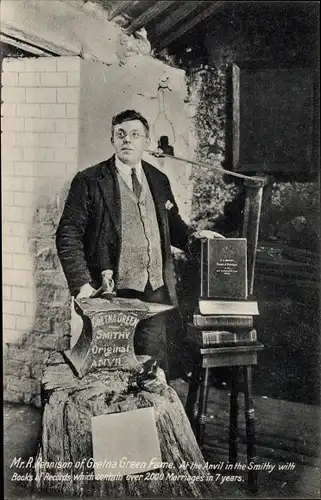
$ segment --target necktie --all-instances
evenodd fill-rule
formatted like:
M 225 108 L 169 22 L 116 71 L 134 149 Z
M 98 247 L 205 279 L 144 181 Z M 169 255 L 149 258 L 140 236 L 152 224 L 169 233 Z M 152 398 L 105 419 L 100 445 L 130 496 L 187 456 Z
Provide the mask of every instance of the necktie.
M 139 199 L 141 194 L 142 188 L 142 187 L 139 181 L 138 180 L 136 173 L 136 169 L 134 166 L 131 170 L 131 174 L 132 180 L 133 191 L 137 198 Z

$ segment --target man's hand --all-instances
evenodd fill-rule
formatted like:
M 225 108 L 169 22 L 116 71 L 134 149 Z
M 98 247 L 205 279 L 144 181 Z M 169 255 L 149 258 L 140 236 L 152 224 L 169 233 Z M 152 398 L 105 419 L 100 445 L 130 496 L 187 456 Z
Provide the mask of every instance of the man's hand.
M 96 290 L 88 283 L 86 283 L 81 287 L 79 292 L 77 296 L 76 295 L 76 299 L 90 298 L 92 295 Z
M 225 238 L 224 236 L 219 233 L 209 230 L 201 230 L 192 234 L 192 237 L 198 239 L 206 239 L 211 240 L 217 238 Z

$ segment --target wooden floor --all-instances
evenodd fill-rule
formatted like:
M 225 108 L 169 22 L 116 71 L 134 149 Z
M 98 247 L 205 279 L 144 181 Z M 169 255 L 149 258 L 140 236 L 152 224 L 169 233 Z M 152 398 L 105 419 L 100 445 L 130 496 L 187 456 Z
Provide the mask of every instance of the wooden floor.
M 259 491 L 256 495 L 249 492 L 247 488 L 247 478 L 244 472 L 233 472 L 234 475 L 242 475 L 243 481 L 229 484 L 225 483 L 221 485 L 221 491 L 222 497 L 233 498 L 255 496 L 259 498 L 320 498 L 320 483 L 321 461 L 320 445 L 321 431 L 321 410 L 319 406 L 309 405 L 287 401 L 255 396 L 257 448 L 258 463 L 270 469 L 259 471 Z M 228 389 L 219 389 L 211 387 L 209 395 L 205 443 L 205 456 L 212 464 L 226 463 L 228 455 L 228 441 L 229 393 Z M 239 454 L 238 461 L 242 464 L 246 464 L 245 429 L 243 398 L 240 394 L 239 441 Z M 180 379 L 171 383 L 184 404 L 186 399 L 188 384 Z

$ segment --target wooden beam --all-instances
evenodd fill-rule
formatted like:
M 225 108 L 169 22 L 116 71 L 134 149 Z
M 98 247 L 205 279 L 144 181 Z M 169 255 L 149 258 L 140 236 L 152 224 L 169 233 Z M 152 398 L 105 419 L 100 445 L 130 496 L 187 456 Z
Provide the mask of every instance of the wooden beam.
M 0 36 L 0 42 L 12 46 L 30 54 L 36 55 L 39 56 L 45 56 L 60 55 L 58 54 L 48 53 L 48 52 L 42 49 L 32 45 L 30 45 L 27 43 L 13 38 L 1 33 Z
M 131 0 L 124 0 L 126 1 L 121 1 L 117 2 L 116 6 L 110 10 L 108 17 L 108 19 L 109 21 L 116 17 L 118 15 L 125 11 L 128 6 L 138 3 Z
M 182 25 L 178 30 L 173 33 L 171 33 L 157 44 L 155 44 L 158 50 L 164 48 L 170 44 L 178 38 L 182 37 L 183 35 L 198 24 L 203 21 L 215 11 L 219 9 L 222 5 L 226 3 L 225 1 L 219 2 L 211 1 L 210 6 L 206 8 L 200 13 L 195 17 L 185 24 Z
M 157 26 L 155 28 L 154 35 L 159 36 L 163 35 L 163 33 L 168 31 L 175 25 L 186 17 L 196 9 L 203 2 L 197 1 L 189 1 L 185 2 L 182 2 L 180 6 L 173 13 Z
M 138 17 L 137 19 L 133 20 L 127 31 L 128 35 L 133 33 L 144 26 L 154 18 L 167 9 L 171 5 L 176 2 L 172 1 L 157 1 L 154 5 L 149 8 Z
M 40 38 L 33 36 L 29 36 L 20 30 L 15 30 L 6 26 L 1 26 L 2 30 L 0 33 L 0 41 L 7 44 L 29 53 L 40 56 L 79 56 L 79 51 L 72 50 L 67 47 L 59 46 Z

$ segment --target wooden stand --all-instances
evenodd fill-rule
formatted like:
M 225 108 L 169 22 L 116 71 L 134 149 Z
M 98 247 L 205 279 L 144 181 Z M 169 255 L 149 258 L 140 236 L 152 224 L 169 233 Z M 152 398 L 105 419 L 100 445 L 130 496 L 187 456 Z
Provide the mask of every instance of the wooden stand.
M 127 300 L 126 312 L 123 307 L 125 303 L 116 299 L 107 304 L 100 299 L 94 299 L 80 304 L 85 326 L 82 336 L 73 353 L 53 353 L 44 370 L 42 383 L 43 393 L 43 405 L 42 434 L 35 469 L 35 488 L 37 492 L 58 492 L 68 496 L 119 497 L 152 496 L 214 497 L 218 492 L 214 481 L 202 467 L 205 463 L 183 407 L 175 391 L 156 375 L 144 387 L 131 383 L 143 365 L 143 357 L 136 356 L 132 350 L 133 335 L 121 335 L 117 337 L 116 333 L 134 333 L 135 321 L 127 318 L 151 315 L 156 305 Z M 93 470 L 88 467 L 87 462 L 93 455 L 91 420 L 93 416 L 129 411 L 154 406 L 157 430 L 162 458 L 170 467 L 152 471 L 155 475 L 146 473 L 117 477 L 113 480 L 97 480 L 92 477 Z M 104 333 L 105 343 L 101 347 L 111 346 L 114 338 L 114 347 L 118 345 L 121 362 L 98 368 L 93 366 L 94 357 L 88 358 L 97 351 L 97 343 Z M 181 468 L 183 461 L 201 465 L 191 470 Z M 72 364 L 77 355 L 77 371 Z M 206 480 L 197 480 L 197 476 L 203 476 Z M 123 328 L 119 327 L 123 317 Z M 58 463 L 66 464 L 62 469 Z M 110 321 L 114 326 L 112 330 Z M 128 343 L 124 342 L 126 336 Z
M 245 413 L 247 444 L 247 457 L 248 463 L 252 462 L 256 462 L 255 449 L 255 417 L 254 406 L 252 396 L 252 365 L 257 364 L 257 352 L 263 348 L 262 344 L 256 342 L 251 345 L 243 345 L 219 347 L 196 347 L 198 350 L 198 359 L 192 375 L 185 408 L 195 433 L 196 437 L 201 449 L 203 449 L 209 387 L 209 372 L 211 368 L 224 367 L 231 367 L 232 377 L 230 403 L 229 462 L 234 465 L 237 460 L 238 416 L 238 395 L 241 389 L 244 393 L 245 399 Z M 248 470 L 248 481 L 252 491 L 257 491 L 257 478 L 256 471 Z M 240 377 L 240 369 L 243 373 L 244 384 L 242 388 L 239 387 Z

